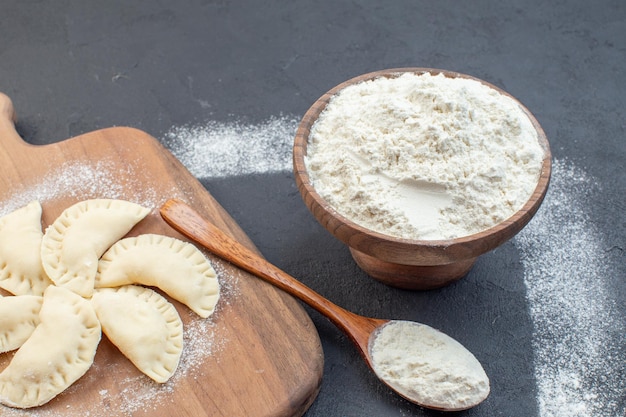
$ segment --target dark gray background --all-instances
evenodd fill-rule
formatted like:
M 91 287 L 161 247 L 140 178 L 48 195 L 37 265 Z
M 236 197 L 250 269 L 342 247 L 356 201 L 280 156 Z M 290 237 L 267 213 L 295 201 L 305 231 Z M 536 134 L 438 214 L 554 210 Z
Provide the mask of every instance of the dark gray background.
M 581 1 L 414 1 L 251 1 L 3 0 L 0 4 L 0 90 L 11 97 L 19 115 L 18 131 L 30 144 L 45 144 L 112 125 L 132 125 L 162 140 L 172 126 L 234 120 L 256 123 L 281 114 L 300 117 L 321 94 L 340 82 L 366 72 L 393 67 L 418 66 L 454 70 L 482 78 L 512 93 L 534 113 L 548 135 L 555 159 L 572 161 L 603 186 L 585 202 L 587 214 L 606 242 L 606 262 L 616 265 L 608 279 L 618 295 L 618 320 L 625 320 L 625 210 L 626 4 L 623 0 Z M 438 327 L 465 344 L 480 359 L 493 381 L 492 394 L 481 406 L 458 415 L 477 416 L 539 416 L 533 372 L 532 330 L 521 263 L 516 247 L 509 243 L 480 258 L 474 269 L 461 282 L 441 290 L 420 293 L 391 289 L 368 278 L 354 265 L 346 249 L 317 224 L 303 204 L 289 172 L 201 181 L 235 219 L 268 259 L 340 305 L 364 315 L 417 320 Z M 326 358 L 322 390 L 306 416 L 387 416 L 436 415 L 397 398 L 375 380 L 347 339 L 318 314 L 308 309 L 320 333 Z M 626 408 L 624 396 L 616 395 L 611 413 L 623 416 Z M 623 333 L 618 335 L 617 363 L 626 361 Z M 623 369 L 611 378 L 626 378 Z

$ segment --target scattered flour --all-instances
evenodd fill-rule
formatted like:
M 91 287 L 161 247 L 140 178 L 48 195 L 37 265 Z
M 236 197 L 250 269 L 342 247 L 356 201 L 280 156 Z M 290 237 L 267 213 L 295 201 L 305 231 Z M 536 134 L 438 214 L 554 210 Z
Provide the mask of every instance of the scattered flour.
M 553 165 L 551 185 L 541 209 L 524 230 L 513 239 L 514 243 L 519 249 L 525 272 L 525 282 L 530 313 L 534 324 L 533 339 L 535 373 L 538 392 L 538 406 L 542 417 L 561 417 L 626 416 L 626 364 L 624 358 L 626 327 L 623 302 L 609 286 L 610 279 L 618 275 L 608 261 L 606 244 L 590 217 L 586 208 L 589 195 L 600 186 L 584 172 L 566 161 L 556 160 Z
M 541 208 L 530 223 L 512 240 L 519 250 L 523 265 L 529 309 L 534 327 L 533 335 L 535 378 L 538 390 L 536 399 L 542 417 L 591 417 L 598 416 L 617 417 L 626 415 L 624 396 L 626 389 L 624 354 L 625 317 L 615 307 L 624 302 L 617 299 L 618 295 L 606 287 L 606 277 L 616 274 L 606 262 L 606 250 L 603 238 L 586 211 L 585 193 L 598 186 L 586 173 L 567 160 L 554 159 L 550 188 Z M 192 128 L 173 128 L 167 139 L 171 150 L 189 170 L 200 178 L 214 178 L 291 171 L 291 147 L 298 122 L 291 118 L 280 118 L 257 125 L 242 125 L 238 123 L 212 123 Z M 266 148 L 283 150 L 275 165 L 246 162 L 260 160 L 269 152 Z M 217 156 L 223 159 L 223 171 L 211 164 Z M 238 152 L 238 145 L 248 143 L 249 153 Z M 193 154 L 197 146 L 209 149 L 206 153 Z M 237 132 L 247 132 L 240 138 Z M 561 340 L 555 345 L 552 340 Z
M 471 352 L 454 339 L 426 325 L 405 321 L 392 321 L 380 328 L 370 346 L 374 370 L 378 376 L 400 392 L 422 404 L 450 410 L 458 410 L 470 408 L 482 402 L 490 393 L 489 380 L 481 365 Z
M 0 202 L 0 216 L 7 214 L 25 205 L 34 200 L 38 200 L 42 203 L 66 197 L 77 199 L 102 198 L 123 199 L 130 199 L 124 192 L 125 187 L 130 186 L 135 191 L 132 197 L 132 201 L 146 207 L 156 207 L 165 201 L 164 196 L 159 196 L 156 190 L 144 187 L 137 183 L 133 186 L 136 181 L 132 166 L 127 166 L 127 172 L 119 172 L 119 168 L 112 169 L 114 165 L 112 161 L 102 160 L 93 165 L 89 165 L 81 162 L 67 162 L 53 170 L 40 182 L 14 195 L 7 196 L 5 200 Z M 173 197 L 177 196 L 172 189 Z
M 235 288 L 236 283 L 229 281 L 229 277 L 223 275 L 216 269 L 220 278 L 225 277 L 223 288 L 225 291 L 215 312 L 211 319 L 202 319 L 194 317 L 184 325 L 184 349 L 177 369 L 172 378 L 163 384 L 158 384 L 142 374 L 131 377 L 117 378 L 116 383 L 116 390 L 99 389 L 98 393 L 103 402 L 92 404 L 88 410 L 82 409 L 73 409 L 70 404 L 63 415 L 68 417 L 88 415 L 94 417 L 104 417 L 140 414 L 157 410 L 162 406 L 173 401 L 173 394 L 180 379 L 189 378 L 199 379 L 205 376 L 198 373 L 199 368 L 209 356 L 218 354 L 230 342 L 222 337 L 224 332 L 221 328 L 218 317 L 224 303 L 228 304 L 236 292 Z M 58 417 L 57 412 L 49 410 L 44 407 L 23 410 L 0 406 L 0 415 L 4 417 Z M 82 377 L 90 385 L 102 371 L 113 374 L 122 370 L 110 366 L 105 369 L 98 369 L 98 363 L 94 362 L 93 367 L 95 372 L 89 372 Z M 81 381 L 69 387 L 63 395 L 72 396 L 81 395 Z M 103 407 L 103 404 L 119 404 L 114 407 Z
M 202 319 L 193 315 L 184 327 L 184 348 L 176 373 L 164 384 L 157 384 L 141 373 L 135 377 L 119 380 L 117 386 L 120 392 L 113 392 L 107 389 L 100 389 L 98 393 L 102 399 L 102 403 L 93 404 L 91 410 L 74 409 L 70 404 L 62 415 L 73 416 L 109 417 L 113 413 L 117 415 L 126 415 L 158 409 L 159 405 L 172 400 L 172 394 L 177 383 L 181 378 L 196 377 L 197 371 L 209 356 L 217 354 L 228 342 L 223 336 L 225 332 L 220 330 L 218 317 L 223 306 L 229 304 L 237 295 L 237 275 L 225 273 L 220 263 L 212 262 L 220 280 L 221 298 L 215 312 L 210 319 Z M 0 216 L 7 214 L 35 200 L 40 201 L 44 206 L 46 202 L 68 197 L 78 200 L 93 198 L 123 198 L 151 208 L 159 207 L 166 199 L 172 197 L 185 198 L 176 190 L 172 190 L 164 196 L 142 183 L 136 183 L 136 176 L 130 164 L 123 173 L 112 161 L 102 160 L 92 165 L 79 162 L 69 162 L 53 170 L 40 182 L 13 195 L 7 196 L 0 204 Z M 4 417 L 57 417 L 57 413 L 48 410 L 44 407 L 23 410 L 0 406 L 0 415 Z M 63 395 L 80 395 L 80 381 L 69 387 Z M 85 379 L 98 379 L 98 362 L 93 365 L 97 372 L 89 372 L 81 378 Z M 120 403 L 118 410 L 107 409 L 101 404 Z M 114 367 L 109 367 L 103 372 L 114 373 L 119 371 Z M 125 191 L 128 187 L 133 190 L 133 195 L 129 197 Z
M 465 236 L 482 231 L 508 218 L 525 204 L 535 189 L 541 168 L 544 152 L 531 121 L 514 100 L 477 81 L 438 75 L 406 73 L 396 77 L 381 77 L 346 87 L 332 98 L 311 129 L 305 162 L 313 187 L 337 212 L 356 223 L 384 234 L 407 239 L 446 239 Z
M 291 159 L 294 136 L 299 122 L 296 118 L 284 116 L 270 119 L 258 125 L 235 122 L 227 123 L 210 122 L 204 126 L 172 128 L 163 139 L 163 143 L 187 168 L 196 178 L 215 178 L 291 170 Z
M 135 413 L 156 410 L 165 403 L 172 401 L 172 396 L 178 383 L 185 378 L 196 378 L 201 377 L 195 373 L 209 355 L 213 355 L 220 351 L 228 342 L 220 336 L 219 325 L 215 324 L 215 316 L 211 320 L 199 319 L 195 318 L 186 324 L 184 330 L 184 349 L 177 369 L 172 378 L 164 384 L 156 384 L 148 379 L 143 375 L 124 379 L 118 383 L 121 393 L 107 394 L 114 396 L 115 401 L 120 403 L 119 412 L 123 415 L 131 415 Z M 108 410 L 107 413 L 96 415 L 104 417 L 109 415 L 113 410 Z M 98 413 L 94 409 L 92 413 Z

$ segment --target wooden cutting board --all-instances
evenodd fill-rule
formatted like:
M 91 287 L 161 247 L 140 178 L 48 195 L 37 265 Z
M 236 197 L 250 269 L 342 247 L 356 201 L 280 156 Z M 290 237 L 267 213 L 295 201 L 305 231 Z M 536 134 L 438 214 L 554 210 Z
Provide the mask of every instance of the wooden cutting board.
M 300 304 L 288 295 L 211 255 L 207 254 L 218 274 L 221 284 L 221 296 L 215 315 L 202 320 L 183 305 L 173 301 L 185 324 L 185 347 L 179 368 L 170 381 L 163 385 L 155 383 L 141 373 L 103 336 L 92 368 L 70 388 L 44 406 L 24 411 L 0 406 L 0 416 L 35 415 L 39 417 L 62 415 L 91 416 L 147 415 L 154 416 L 301 416 L 314 400 L 319 390 L 323 368 L 323 354 L 317 330 Z M 186 201 L 229 234 L 250 248 L 256 250 L 245 234 L 199 182 L 156 140 L 140 130 L 118 127 L 95 131 L 54 144 L 37 146 L 25 143 L 14 130 L 15 117 L 11 100 L 0 92 L 0 214 L 3 215 L 36 199 L 42 203 L 44 228 L 72 203 L 91 198 L 121 198 L 154 208 L 152 213 L 128 234 L 158 233 L 185 239 L 159 218 L 158 207 L 169 198 L 176 197 Z M 0 354 L 0 370 L 5 368 L 13 354 Z

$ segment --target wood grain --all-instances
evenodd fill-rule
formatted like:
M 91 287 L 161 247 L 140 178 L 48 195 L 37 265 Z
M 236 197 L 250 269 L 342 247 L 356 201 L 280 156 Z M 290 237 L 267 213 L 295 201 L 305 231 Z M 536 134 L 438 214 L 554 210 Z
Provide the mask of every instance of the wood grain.
M 67 415 L 116 416 L 120 415 L 187 416 L 301 416 L 314 400 L 319 390 L 323 368 L 323 354 L 317 331 L 301 305 L 287 294 L 220 259 L 207 254 L 218 273 L 222 286 L 222 295 L 215 314 L 204 322 L 182 305 L 173 301 L 183 320 L 186 331 L 186 350 L 178 373 L 166 385 L 160 386 L 138 372 L 104 336 L 99 346 L 93 367 L 69 389 L 36 411 L 38 416 Z M 14 125 L 16 119 L 10 99 L 0 92 L 0 202 L 5 213 L 30 198 L 40 198 L 44 213 L 42 221 L 45 228 L 70 204 L 89 198 L 114 197 L 152 206 L 153 212 L 128 234 L 158 233 L 186 239 L 162 220 L 158 212 L 159 206 L 168 199 L 174 197 L 188 202 L 227 234 L 253 251 L 259 253 L 246 235 L 200 183 L 154 138 L 135 128 L 117 127 L 96 131 L 50 145 L 36 146 L 25 143 L 16 132 Z M 0 406 L 1 415 L 29 415 L 28 411 L 19 411 Z M 0 369 L 5 368 L 12 354 L 0 355 Z M 80 172 L 92 176 L 82 181 Z
M 388 320 L 360 316 L 345 309 L 333 303 L 288 274 L 265 260 L 227 235 L 184 202 L 174 199 L 170 199 L 161 207 L 161 214 L 165 221 L 174 228 L 213 253 L 279 288 L 304 302 L 327 318 L 348 336 L 357 346 L 361 355 L 371 367 L 371 359 L 369 353 L 369 347 L 370 335 L 379 327 L 388 322 Z

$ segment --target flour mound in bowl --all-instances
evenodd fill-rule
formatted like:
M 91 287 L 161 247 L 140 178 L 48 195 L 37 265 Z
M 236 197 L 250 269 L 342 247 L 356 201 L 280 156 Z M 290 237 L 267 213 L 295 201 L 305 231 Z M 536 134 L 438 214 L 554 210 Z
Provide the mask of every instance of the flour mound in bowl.
M 510 217 L 527 202 L 537 185 L 545 152 L 540 143 L 533 123 L 516 100 L 476 80 L 465 78 L 452 78 L 442 75 L 404 73 L 395 77 L 380 77 L 348 86 L 332 97 L 311 128 L 305 161 L 312 185 L 319 195 L 341 215 L 362 226 L 384 234 L 407 239 L 450 239 L 470 235 L 487 229 Z

